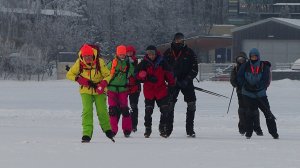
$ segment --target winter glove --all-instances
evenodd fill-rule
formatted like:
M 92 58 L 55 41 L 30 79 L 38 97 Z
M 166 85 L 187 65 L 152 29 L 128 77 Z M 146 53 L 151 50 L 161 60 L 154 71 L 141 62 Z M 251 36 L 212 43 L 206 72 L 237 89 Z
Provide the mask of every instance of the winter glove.
M 79 85 L 87 87 L 89 87 L 89 80 L 81 76 L 77 76 L 75 79 L 75 82 L 76 80 L 79 84 Z
M 147 78 L 147 80 L 151 82 L 152 83 L 156 83 L 158 81 L 156 77 L 152 75 L 149 75 Z
M 107 130 L 105 133 L 107 137 L 113 141 L 114 142 L 115 142 L 113 138 L 115 134 L 110 130 Z
M 139 72 L 138 75 L 139 78 L 143 79 L 147 76 L 147 72 L 143 70 Z
M 94 81 L 89 80 L 88 83 L 89 83 L 89 87 L 96 89 L 97 87 L 97 83 L 92 82 Z
M 105 87 L 109 84 L 104 80 L 102 80 L 97 86 L 96 92 L 99 94 L 103 94 L 104 92 Z
M 66 71 L 69 71 L 70 69 L 69 65 L 66 65 L 65 68 Z

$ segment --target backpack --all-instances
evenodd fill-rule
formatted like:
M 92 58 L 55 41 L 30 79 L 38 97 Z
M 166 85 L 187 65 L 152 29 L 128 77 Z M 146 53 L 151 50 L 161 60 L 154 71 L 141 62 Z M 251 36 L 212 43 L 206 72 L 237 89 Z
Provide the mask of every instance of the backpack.
M 110 73 L 112 77 L 110 81 L 114 81 L 113 80 L 118 74 L 119 73 L 121 72 L 119 70 L 117 74 L 116 72 L 116 68 L 118 64 L 118 60 L 119 59 L 115 58 L 111 61 L 112 63 Z M 125 68 L 126 78 L 127 80 L 128 76 L 130 65 L 129 60 L 126 60 L 126 66 Z

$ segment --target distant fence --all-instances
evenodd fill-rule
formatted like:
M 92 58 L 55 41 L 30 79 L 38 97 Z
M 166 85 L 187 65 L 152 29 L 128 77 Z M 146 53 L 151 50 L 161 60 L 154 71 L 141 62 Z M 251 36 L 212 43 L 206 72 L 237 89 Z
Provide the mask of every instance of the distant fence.
M 199 80 L 201 81 L 205 80 L 222 81 L 228 81 L 230 78 L 230 73 L 232 68 L 234 64 L 232 63 L 200 63 L 199 65 L 198 63 L 199 71 Z
M 271 68 L 273 69 L 280 70 L 284 70 L 291 69 L 291 68 L 293 64 L 294 63 L 276 63 L 274 67 Z
M 234 63 L 200 63 L 198 64 L 199 70 L 198 79 L 201 81 L 209 80 L 210 81 L 229 81 L 230 79 L 230 74 L 233 67 Z M 298 70 L 294 70 L 291 68 L 300 67 L 300 65 L 293 63 L 277 63 L 272 66 L 272 80 L 288 79 L 299 80 L 300 80 L 300 69 Z

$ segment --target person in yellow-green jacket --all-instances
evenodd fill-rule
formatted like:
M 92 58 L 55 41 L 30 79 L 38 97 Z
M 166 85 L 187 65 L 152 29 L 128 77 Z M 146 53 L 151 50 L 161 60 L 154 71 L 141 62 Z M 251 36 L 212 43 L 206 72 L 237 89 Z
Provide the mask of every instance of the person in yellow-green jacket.
M 106 66 L 104 60 L 98 57 L 99 50 L 94 46 L 89 44 L 84 44 L 81 48 L 78 54 L 78 58 L 73 66 L 71 67 L 66 76 L 66 78 L 70 80 L 75 81 L 80 85 L 79 90 L 81 96 L 83 108 L 82 115 L 82 125 L 83 129 L 82 143 L 90 142 L 93 134 L 93 103 L 95 103 L 98 119 L 101 127 L 106 136 L 114 142 L 113 135 L 109 121 L 109 117 L 107 109 L 105 89 L 106 89 L 107 85 L 111 78 L 109 69 Z

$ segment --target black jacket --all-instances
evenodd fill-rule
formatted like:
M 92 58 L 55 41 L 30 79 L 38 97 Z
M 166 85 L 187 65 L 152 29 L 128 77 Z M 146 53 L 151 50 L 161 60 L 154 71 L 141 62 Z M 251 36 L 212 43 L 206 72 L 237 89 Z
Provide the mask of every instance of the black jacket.
M 166 50 L 164 54 L 164 59 L 168 62 L 172 69 L 173 74 L 174 72 L 174 77 L 177 78 L 178 81 L 185 80 L 189 80 L 191 81 L 197 76 L 198 72 L 198 66 L 197 57 L 193 51 L 193 50 L 188 47 L 185 45 L 182 49 L 176 52 L 175 51 L 172 47 Z

